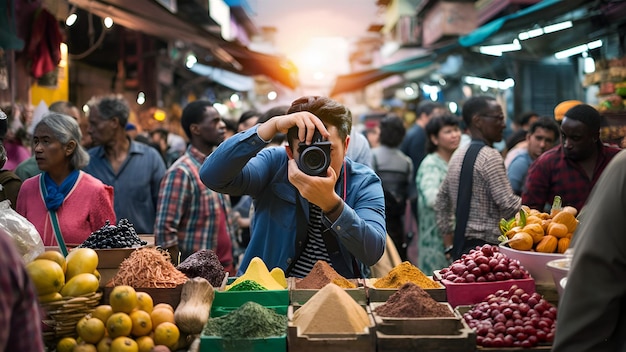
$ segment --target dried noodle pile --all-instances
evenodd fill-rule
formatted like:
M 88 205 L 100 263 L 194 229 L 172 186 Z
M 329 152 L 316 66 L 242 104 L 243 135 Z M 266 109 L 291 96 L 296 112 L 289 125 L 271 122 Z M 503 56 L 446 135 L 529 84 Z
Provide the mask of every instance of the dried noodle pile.
M 175 268 L 170 260 L 170 256 L 168 252 L 149 247 L 145 247 L 133 251 L 130 256 L 123 261 L 120 265 L 118 273 L 107 283 L 107 286 L 112 286 L 127 285 L 136 288 L 173 288 L 181 284 L 185 283 L 188 279 L 186 275 Z

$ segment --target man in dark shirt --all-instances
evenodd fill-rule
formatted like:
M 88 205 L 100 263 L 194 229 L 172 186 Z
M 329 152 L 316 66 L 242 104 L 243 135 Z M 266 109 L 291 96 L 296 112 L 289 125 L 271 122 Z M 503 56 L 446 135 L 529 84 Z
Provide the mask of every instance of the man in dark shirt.
M 608 163 L 619 151 L 619 149 L 602 145 L 600 138 L 600 130 L 601 118 L 597 110 L 588 104 L 580 104 L 568 110 L 561 124 L 561 145 L 550 150 L 540 156 L 531 166 L 528 173 L 525 189 L 522 194 L 522 204 L 541 211 L 548 209 L 556 195 L 560 196 L 564 206 L 569 205 L 581 210 L 586 201 L 590 192 Z

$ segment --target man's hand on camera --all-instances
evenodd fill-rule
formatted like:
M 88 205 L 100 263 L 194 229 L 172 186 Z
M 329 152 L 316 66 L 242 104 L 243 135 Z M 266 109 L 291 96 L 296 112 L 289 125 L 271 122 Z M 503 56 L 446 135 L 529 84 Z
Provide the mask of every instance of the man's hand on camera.
M 289 159 L 288 175 L 289 181 L 296 187 L 301 195 L 310 202 L 319 206 L 323 211 L 327 211 L 331 209 L 341 200 L 334 190 L 334 187 L 337 181 L 338 176 L 331 167 L 328 168 L 326 177 L 314 176 L 307 175 L 299 169 L 295 159 Z
M 290 128 L 296 126 L 298 127 L 298 136 L 300 141 L 309 144 L 312 142 L 314 133 L 316 127 L 320 132 L 323 138 L 329 138 L 329 133 L 320 119 L 311 113 L 306 111 L 300 112 L 274 117 L 259 126 L 257 132 L 260 138 L 267 141 L 272 139 L 277 133 L 287 133 Z

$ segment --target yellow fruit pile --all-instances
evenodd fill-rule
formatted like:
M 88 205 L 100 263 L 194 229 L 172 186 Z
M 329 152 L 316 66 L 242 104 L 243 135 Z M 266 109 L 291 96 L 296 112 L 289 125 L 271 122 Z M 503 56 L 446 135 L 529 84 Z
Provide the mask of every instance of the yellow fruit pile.
M 93 249 L 85 248 L 79 248 L 72 250 L 66 258 L 59 251 L 47 251 L 38 256 L 35 260 L 27 264 L 26 268 L 29 275 L 35 286 L 40 303 L 44 303 L 56 301 L 66 297 L 76 297 L 96 292 L 99 286 L 100 276 L 96 269 L 98 264 L 98 255 Z
M 507 222 L 504 218 L 500 223 L 500 229 L 503 234 L 500 239 L 502 243 L 506 243 L 510 247 L 517 250 L 542 252 L 543 253 L 564 253 L 569 247 L 570 241 L 578 225 L 578 221 L 576 218 L 577 210 L 572 207 L 565 207 L 561 209 L 554 209 L 549 213 L 541 212 L 535 209 L 531 209 L 523 205 L 521 211 L 512 219 Z
M 85 316 L 77 323 L 76 328 L 78 339 L 68 338 L 62 339 L 57 346 L 57 351 L 62 352 L 62 348 L 69 352 L 86 351 L 131 352 L 151 352 L 155 346 L 161 345 L 173 350 L 177 346 L 180 335 L 179 329 L 175 324 L 173 307 L 165 303 L 154 305 L 152 297 L 144 292 L 137 292 L 131 286 L 115 286 L 111 292 L 109 298 L 109 305 L 98 305 L 93 312 Z

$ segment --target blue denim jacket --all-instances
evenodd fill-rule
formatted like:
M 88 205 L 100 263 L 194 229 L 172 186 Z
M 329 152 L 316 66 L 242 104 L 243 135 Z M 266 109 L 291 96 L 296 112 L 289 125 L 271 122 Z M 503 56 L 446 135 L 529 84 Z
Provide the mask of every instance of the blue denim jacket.
M 244 273 L 252 257 L 260 257 L 270 270 L 277 266 L 286 271 L 306 242 L 296 236 L 296 206 L 300 204 L 308 220 L 308 201 L 301 197 L 294 186 L 289 182 L 287 170 L 288 157 L 284 147 L 264 148 L 267 144 L 259 137 L 256 126 L 226 140 L 206 159 L 200 170 L 200 175 L 204 184 L 215 191 L 235 195 L 250 194 L 254 199 L 254 219 L 251 228 L 251 240 L 240 266 L 238 275 Z M 336 192 L 345 199 L 344 210 L 333 224 L 324 216 L 324 221 L 338 239 L 341 255 L 349 272 L 338 272 L 345 277 L 354 277 L 351 263 L 353 256 L 359 263 L 363 274 L 368 272 L 368 267 L 376 263 L 383 254 L 386 241 L 386 233 L 384 211 L 384 197 L 381 181 L 370 168 L 346 158 L 344 166 L 335 188 Z M 344 178 L 347 173 L 346 195 L 343 195 Z

